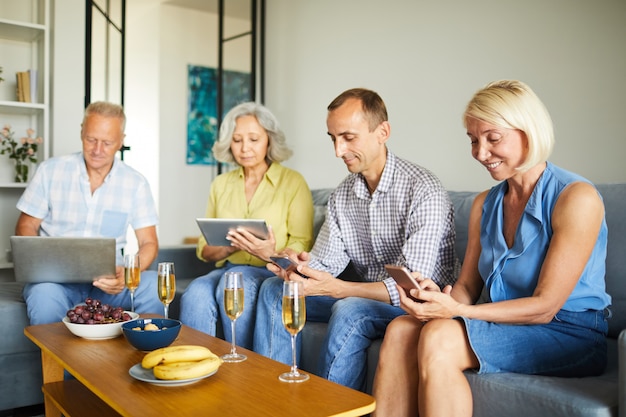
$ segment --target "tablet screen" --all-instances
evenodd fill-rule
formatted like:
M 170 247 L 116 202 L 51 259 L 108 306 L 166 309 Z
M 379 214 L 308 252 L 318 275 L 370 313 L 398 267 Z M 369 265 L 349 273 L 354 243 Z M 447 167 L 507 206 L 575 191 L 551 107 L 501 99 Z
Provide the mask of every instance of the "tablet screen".
M 213 218 L 198 218 L 196 221 L 202 233 L 206 240 L 208 245 L 213 246 L 230 246 L 231 242 L 225 238 L 230 230 L 234 230 L 240 227 L 245 229 L 260 239 L 267 239 L 269 233 L 265 220 L 261 219 L 235 219 Z

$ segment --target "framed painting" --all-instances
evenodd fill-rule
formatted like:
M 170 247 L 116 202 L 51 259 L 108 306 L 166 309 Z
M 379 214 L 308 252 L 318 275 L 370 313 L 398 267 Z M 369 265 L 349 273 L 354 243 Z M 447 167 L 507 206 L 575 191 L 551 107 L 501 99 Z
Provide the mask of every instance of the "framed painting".
M 219 130 L 217 112 L 217 69 L 203 66 L 188 65 L 188 106 L 187 129 L 187 151 L 186 160 L 188 165 L 218 165 L 211 150 L 218 137 Z M 224 114 L 235 105 L 251 100 L 250 85 L 251 77 L 249 73 L 233 71 L 223 71 L 223 82 Z

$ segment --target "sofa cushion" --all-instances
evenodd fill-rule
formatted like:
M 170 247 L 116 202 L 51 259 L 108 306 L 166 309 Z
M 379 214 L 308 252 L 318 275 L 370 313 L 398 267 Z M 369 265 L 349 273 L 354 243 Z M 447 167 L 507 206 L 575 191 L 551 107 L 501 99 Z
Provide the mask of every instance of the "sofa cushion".
M 326 213 L 326 205 L 328 201 L 330 195 L 333 191 L 333 189 L 328 188 L 326 189 L 318 189 L 312 190 L 312 195 L 314 207 L 314 236 L 317 236 L 322 225 L 324 221 Z
M 0 317 L 4 318 L 2 325 L 3 336 L 0 340 L 0 355 L 27 352 L 38 352 L 39 348 L 28 339 L 23 333 L 23 329 L 30 324 L 27 316 L 26 305 L 23 299 L 22 294 L 23 284 L 14 282 L 0 282 Z
M 611 308 L 613 316 L 609 321 L 609 336 L 616 339 L 621 330 L 626 328 L 626 255 L 625 251 L 626 245 L 626 183 L 621 184 L 601 184 L 596 186 L 604 201 L 608 231 L 608 243 L 606 265 L 606 280 L 607 292 L 612 296 L 612 304 Z
M 36 348 L 36 351 L 26 350 L 16 353 L 0 355 L 0 369 L 2 369 L 2 376 L 0 379 L 0 410 L 7 410 L 37 404 L 43 403 L 43 395 L 41 389 L 43 382 L 42 374 L 41 355 L 39 348 L 29 340 L 29 343 Z M 23 329 L 20 329 L 20 333 L 23 333 Z M 0 412 L 2 416 L 7 415 Z
M 609 364 L 605 373 L 596 377 L 574 378 L 566 378 L 505 373 L 478 375 L 474 372 L 466 372 L 466 376 L 471 386 L 474 399 L 474 416 L 541 417 L 545 416 L 590 417 L 609 417 L 617 415 L 618 394 L 616 389 L 617 369 L 617 341 L 608 339 Z
M 43 397 L 41 389 L 42 379 L 41 354 L 39 348 L 24 335 L 24 328 L 29 325 L 26 308 L 22 295 L 23 284 L 14 282 L 0 282 L 0 315 L 3 319 L 2 326 L 3 335 L 0 339 L 0 369 L 2 369 L 2 376 L 0 380 L 0 410 L 4 410 L 42 403 Z
M 468 232 L 469 216 L 473 202 L 478 193 L 477 192 L 455 191 L 449 191 L 448 193 L 452 202 L 454 207 L 456 236 L 455 245 L 457 256 L 461 262 L 463 262 L 468 236 Z

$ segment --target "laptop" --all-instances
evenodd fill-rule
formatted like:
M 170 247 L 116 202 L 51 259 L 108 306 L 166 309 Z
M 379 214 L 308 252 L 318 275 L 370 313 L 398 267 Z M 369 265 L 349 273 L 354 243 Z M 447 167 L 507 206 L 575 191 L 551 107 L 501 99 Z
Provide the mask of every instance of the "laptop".
M 16 236 L 11 236 L 10 239 L 14 269 L 15 281 L 29 283 L 51 282 L 64 283 L 81 283 L 92 282 L 94 278 L 103 275 L 115 275 L 116 269 L 116 243 L 114 238 L 68 237 Z
M 270 236 L 267 225 L 264 219 L 236 219 L 214 218 L 198 218 L 196 220 L 199 227 L 209 246 L 230 246 L 231 242 L 226 237 L 229 230 L 234 230 L 240 227 L 245 229 L 260 239 L 266 239 Z

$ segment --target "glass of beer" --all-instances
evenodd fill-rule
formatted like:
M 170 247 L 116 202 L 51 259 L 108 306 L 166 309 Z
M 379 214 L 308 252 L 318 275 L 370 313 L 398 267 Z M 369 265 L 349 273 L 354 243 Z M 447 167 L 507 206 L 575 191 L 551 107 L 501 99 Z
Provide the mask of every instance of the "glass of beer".
M 130 293 L 131 307 L 131 311 L 134 312 L 135 310 L 134 297 L 134 292 L 138 287 L 140 283 L 140 259 L 138 254 L 125 254 L 124 259 L 124 265 L 125 285 L 128 289 Z

